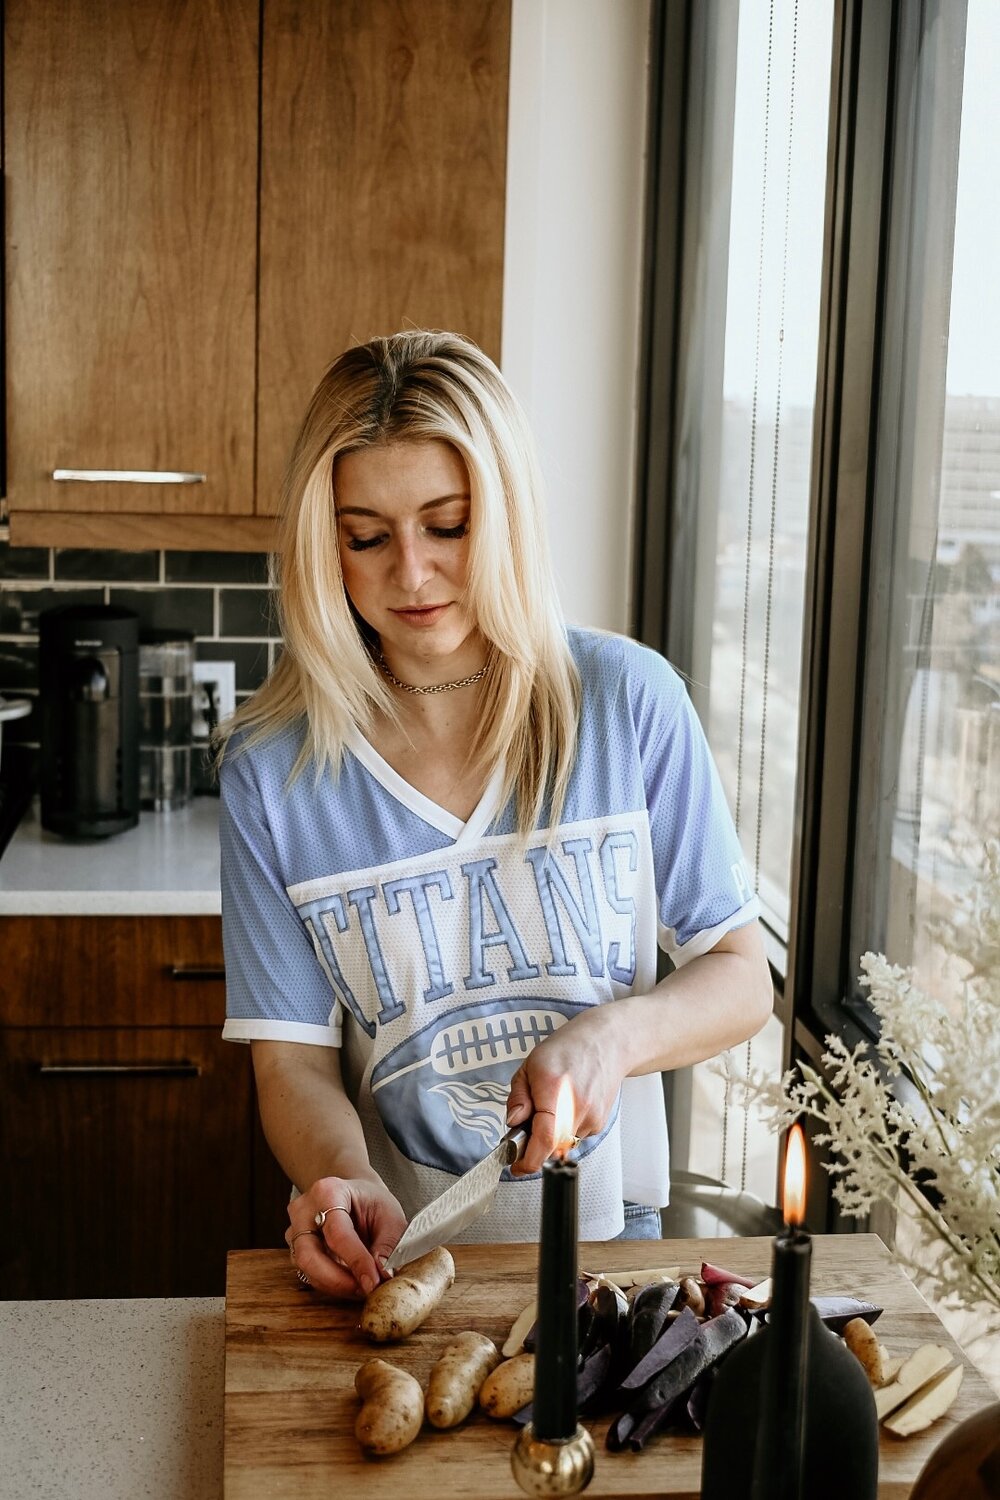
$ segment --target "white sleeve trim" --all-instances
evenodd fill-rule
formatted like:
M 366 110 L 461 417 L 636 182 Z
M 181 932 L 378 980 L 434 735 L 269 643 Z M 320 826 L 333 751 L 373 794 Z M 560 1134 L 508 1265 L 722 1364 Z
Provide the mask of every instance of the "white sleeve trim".
M 677 969 L 709 951 L 728 933 L 748 924 L 759 916 L 759 900 L 755 895 L 751 900 L 715 927 L 698 932 L 683 945 L 677 946 L 675 930 L 667 927 L 658 921 L 658 944 L 669 956 Z
M 340 1048 L 342 1039 L 340 1030 L 327 1026 L 262 1019 L 244 1019 L 231 1017 L 225 1021 L 222 1033 L 223 1039 L 241 1042 L 249 1042 L 253 1040 L 281 1041 Z

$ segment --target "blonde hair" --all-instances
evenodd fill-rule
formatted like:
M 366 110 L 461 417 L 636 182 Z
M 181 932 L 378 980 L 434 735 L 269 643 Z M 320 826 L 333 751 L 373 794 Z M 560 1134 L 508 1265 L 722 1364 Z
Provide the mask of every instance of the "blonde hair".
M 464 461 L 470 482 L 470 547 L 466 605 L 489 648 L 482 717 L 469 757 L 486 775 L 503 766 L 503 802 L 515 795 L 517 827 L 522 834 L 539 825 L 547 807 L 552 828 L 559 822 L 576 751 L 580 680 L 568 646 L 550 559 L 543 513 L 541 477 L 527 420 L 496 366 L 473 343 L 453 333 L 413 331 L 373 340 L 341 354 L 323 377 L 308 407 L 283 483 L 278 552 L 271 559 L 272 581 L 277 588 L 284 649 L 268 680 L 232 717 L 220 738 L 220 760 L 234 731 L 247 731 L 242 743 L 253 744 L 302 719 L 305 732 L 293 779 L 312 761 L 318 779 L 329 764 L 336 774 L 351 727 L 368 732 L 378 712 L 396 721 L 398 711 L 343 586 L 334 503 L 334 465 L 338 455 L 396 441 L 437 439 L 449 443 Z

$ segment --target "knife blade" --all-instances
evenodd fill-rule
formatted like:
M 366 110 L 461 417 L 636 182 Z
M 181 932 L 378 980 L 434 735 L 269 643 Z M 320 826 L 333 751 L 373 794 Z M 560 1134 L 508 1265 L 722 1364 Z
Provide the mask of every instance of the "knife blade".
M 415 1214 L 385 1263 L 387 1269 L 397 1269 L 449 1240 L 488 1211 L 494 1199 L 502 1172 L 522 1156 L 531 1132 L 519 1126 L 507 1132 L 487 1156 L 464 1174 L 440 1195 Z

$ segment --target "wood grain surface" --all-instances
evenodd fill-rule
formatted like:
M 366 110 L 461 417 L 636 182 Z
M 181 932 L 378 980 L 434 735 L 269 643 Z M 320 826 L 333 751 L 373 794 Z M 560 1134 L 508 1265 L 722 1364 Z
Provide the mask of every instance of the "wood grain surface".
M 467 1328 L 502 1343 L 515 1316 L 534 1294 L 538 1249 L 533 1245 L 456 1246 L 457 1282 L 423 1327 L 401 1345 L 372 1347 L 359 1333 L 357 1306 L 324 1301 L 298 1286 L 285 1251 L 235 1252 L 229 1256 L 226 1305 L 225 1500 L 307 1500 L 331 1496 L 428 1500 L 443 1496 L 481 1500 L 519 1495 L 508 1461 L 517 1428 L 474 1413 L 463 1427 L 447 1433 L 426 1428 L 411 1447 L 391 1459 L 365 1459 L 352 1432 L 359 1404 L 352 1385 L 358 1365 L 374 1355 L 393 1360 L 423 1382 L 447 1339 Z M 962 1389 L 953 1410 L 928 1430 L 905 1440 L 881 1437 L 880 1500 L 907 1498 L 927 1457 L 960 1421 L 995 1398 L 875 1235 L 819 1236 L 814 1241 L 812 1293 L 859 1295 L 884 1306 L 878 1334 L 891 1353 L 903 1355 L 929 1340 L 948 1345 L 967 1366 Z M 596 1470 L 587 1497 L 665 1496 L 696 1500 L 700 1491 L 701 1438 L 669 1434 L 656 1438 L 643 1453 L 609 1454 L 603 1447 L 608 1418 L 589 1422 L 597 1449 Z M 704 1258 L 752 1276 L 769 1274 L 772 1243 L 766 1238 L 582 1244 L 579 1264 L 588 1270 L 674 1265 L 696 1274 Z
M 312 391 L 329 363 L 350 345 L 407 327 L 451 328 L 476 340 L 494 360 L 499 358 L 505 201 L 510 0 L 269 0 L 263 11 L 257 512 L 264 515 L 277 509 L 281 477 Z
M 129 0 L 129 4 L 92 4 L 90 0 L 6 0 L 5 13 L 8 496 L 12 510 L 204 513 L 253 512 L 259 0 Z M 50 477 L 55 468 L 194 471 L 208 476 L 201 485 L 58 482 Z

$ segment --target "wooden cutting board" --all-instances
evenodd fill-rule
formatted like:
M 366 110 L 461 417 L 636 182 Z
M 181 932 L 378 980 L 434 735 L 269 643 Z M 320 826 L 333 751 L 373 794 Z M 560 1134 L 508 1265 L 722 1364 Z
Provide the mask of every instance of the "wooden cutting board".
M 463 1329 L 477 1330 L 502 1345 L 516 1316 L 535 1294 L 536 1245 L 455 1246 L 456 1283 L 426 1323 L 401 1345 L 372 1346 L 358 1331 L 358 1306 L 325 1301 L 298 1286 L 285 1251 L 240 1251 L 229 1255 L 226 1307 L 225 1433 L 225 1500 L 375 1500 L 512 1499 L 520 1494 L 508 1461 L 517 1428 L 474 1413 L 463 1427 L 445 1433 L 426 1427 L 414 1444 L 392 1459 L 364 1458 L 352 1431 L 359 1406 L 353 1383 L 357 1367 L 374 1354 L 399 1364 L 425 1384 L 428 1372 L 446 1342 Z M 967 1366 L 962 1389 L 952 1410 L 929 1429 L 904 1441 L 882 1434 L 879 1495 L 885 1500 L 906 1498 L 928 1455 L 965 1417 L 996 1398 L 875 1235 L 845 1235 L 814 1238 L 812 1293 L 858 1295 L 885 1307 L 877 1330 L 891 1354 L 905 1355 L 924 1342 L 946 1343 Z M 608 1418 L 590 1422 L 598 1455 L 589 1500 L 621 1496 L 698 1498 L 700 1488 L 701 1438 L 671 1434 L 657 1436 L 642 1453 L 609 1454 L 604 1447 Z M 696 1275 L 703 1259 L 761 1279 L 770 1272 L 771 1240 L 763 1238 L 642 1241 L 580 1246 L 580 1266 L 587 1271 L 673 1266 Z

